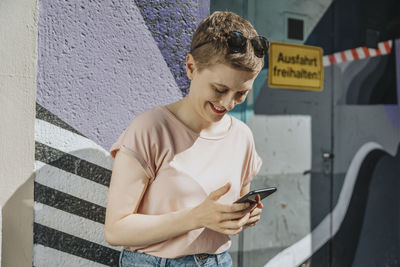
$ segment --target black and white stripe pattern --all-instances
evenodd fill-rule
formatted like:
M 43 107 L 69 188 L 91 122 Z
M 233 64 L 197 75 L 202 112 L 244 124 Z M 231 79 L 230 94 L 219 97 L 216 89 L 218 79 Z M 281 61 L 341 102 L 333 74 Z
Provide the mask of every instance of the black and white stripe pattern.
M 56 266 L 118 266 L 118 260 L 122 247 L 112 247 L 105 241 L 104 232 L 105 211 L 108 189 L 111 177 L 112 159 L 104 149 L 90 140 L 41 106 L 37 103 L 37 109 L 35 125 L 35 171 L 34 194 L 34 253 L 33 266 L 37 267 Z

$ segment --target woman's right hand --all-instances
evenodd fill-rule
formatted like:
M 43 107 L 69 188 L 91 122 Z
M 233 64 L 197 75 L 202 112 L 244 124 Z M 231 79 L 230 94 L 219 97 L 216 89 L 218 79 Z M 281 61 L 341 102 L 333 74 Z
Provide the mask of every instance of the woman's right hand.
M 248 221 L 251 210 L 255 204 L 251 205 L 250 203 L 241 203 L 223 204 L 216 201 L 230 190 L 231 184 L 227 183 L 226 185 L 210 193 L 206 199 L 201 204 L 197 206 L 195 214 L 199 221 L 200 227 L 205 227 L 224 234 L 235 235 L 242 231 L 244 224 Z

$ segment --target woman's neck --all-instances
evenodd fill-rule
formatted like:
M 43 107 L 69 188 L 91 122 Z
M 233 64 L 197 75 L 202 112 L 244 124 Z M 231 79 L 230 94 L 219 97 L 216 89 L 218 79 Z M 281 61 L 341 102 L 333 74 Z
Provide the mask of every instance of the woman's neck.
M 199 134 L 203 136 L 216 136 L 221 135 L 229 130 L 230 126 L 230 119 L 228 115 L 224 115 L 221 121 L 215 123 L 204 120 L 196 111 L 193 107 L 193 104 L 190 103 L 190 98 L 189 100 L 187 96 L 176 102 L 170 104 L 166 106 L 174 115 L 186 125 L 194 131 Z

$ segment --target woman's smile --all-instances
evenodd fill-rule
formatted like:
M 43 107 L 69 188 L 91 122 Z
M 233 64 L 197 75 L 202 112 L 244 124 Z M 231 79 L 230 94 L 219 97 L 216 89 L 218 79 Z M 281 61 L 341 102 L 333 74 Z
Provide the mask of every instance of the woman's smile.
M 226 110 L 225 108 L 220 109 L 222 108 L 216 106 L 210 102 L 209 103 L 211 108 L 214 113 L 219 114 L 223 114 L 227 111 Z

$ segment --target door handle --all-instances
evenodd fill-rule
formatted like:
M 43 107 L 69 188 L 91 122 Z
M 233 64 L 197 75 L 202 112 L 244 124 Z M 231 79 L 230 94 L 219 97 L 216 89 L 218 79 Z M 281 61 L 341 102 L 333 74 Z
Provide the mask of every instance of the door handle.
M 331 171 L 332 163 L 332 161 L 330 161 L 334 158 L 334 154 L 332 153 L 327 152 L 322 154 L 323 162 L 322 161 L 323 168 L 323 172 L 325 175 L 329 175 Z
M 323 153 L 322 156 L 323 160 L 326 161 L 330 159 L 333 159 L 334 158 L 334 154 L 332 153 Z

